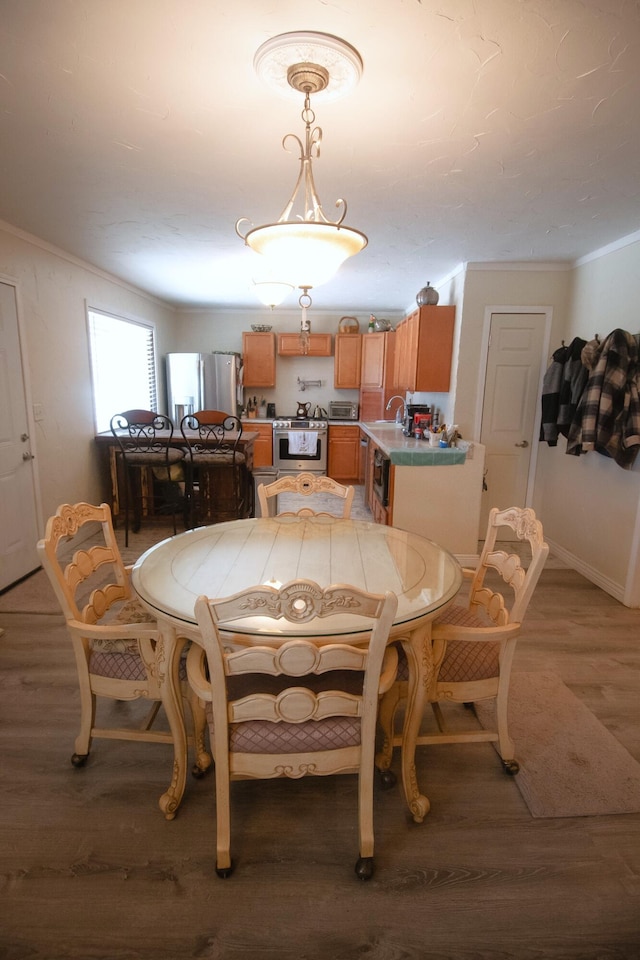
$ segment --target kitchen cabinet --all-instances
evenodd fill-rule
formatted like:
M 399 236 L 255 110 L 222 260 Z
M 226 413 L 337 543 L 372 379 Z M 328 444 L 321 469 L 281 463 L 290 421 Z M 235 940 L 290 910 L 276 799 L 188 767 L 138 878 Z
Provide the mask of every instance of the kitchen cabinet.
M 277 351 L 279 356 L 332 356 L 332 351 L 331 334 L 309 334 L 307 349 L 305 351 L 303 342 L 299 333 L 280 333 L 277 339 Z
M 385 360 L 387 352 L 387 333 L 368 333 L 363 335 L 361 366 L 361 378 L 360 383 L 362 387 L 379 388 L 383 386 L 385 371 Z
M 339 389 L 359 388 L 361 383 L 362 336 L 356 332 L 355 334 L 336 334 L 335 339 L 334 370 L 334 388 Z
M 399 392 L 445 392 L 449 390 L 455 319 L 455 307 L 427 305 L 419 308 L 401 322 L 396 329 L 396 344 L 394 374 L 395 385 Z
M 356 426 L 330 424 L 328 434 L 328 476 L 342 483 L 360 483 L 360 460 L 361 456 L 360 439 L 360 429 Z
M 395 340 L 396 335 L 394 331 L 377 333 L 362 334 L 361 381 L 360 388 L 360 421 L 369 422 L 385 418 L 385 409 L 387 401 L 396 391 L 394 372 Z
M 243 387 L 275 387 L 276 377 L 275 334 L 270 332 L 262 333 L 255 333 L 243 332 L 242 337 L 243 371 Z
M 257 432 L 258 436 L 254 441 L 253 450 L 253 467 L 271 466 L 273 462 L 273 432 L 271 423 L 259 422 L 250 418 L 242 418 L 243 431 Z
M 388 509 L 384 508 L 378 499 L 374 496 L 372 511 L 374 522 L 384 525 L 390 525 Z

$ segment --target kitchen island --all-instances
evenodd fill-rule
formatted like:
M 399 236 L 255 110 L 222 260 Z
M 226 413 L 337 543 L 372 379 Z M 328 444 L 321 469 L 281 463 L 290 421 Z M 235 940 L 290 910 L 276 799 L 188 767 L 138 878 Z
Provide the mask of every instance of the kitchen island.
M 401 425 L 385 422 L 360 423 L 360 428 L 368 443 L 365 483 L 376 519 L 407 531 L 412 531 L 433 540 L 453 553 L 463 563 L 474 563 L 477 559 L 485 447 L 475 442 L 459 441 L 459 447 L 433 448 L 425 441 L 403 436 Z M 388 505 L 381 505 L 374 491 L 374 462 L 376 449 L 388 462 Z

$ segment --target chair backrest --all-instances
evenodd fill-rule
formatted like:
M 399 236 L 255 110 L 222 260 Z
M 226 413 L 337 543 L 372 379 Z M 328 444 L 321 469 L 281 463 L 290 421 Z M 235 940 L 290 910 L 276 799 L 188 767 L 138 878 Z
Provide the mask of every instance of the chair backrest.
M 131 595 L 125 568 L 117 545 L 109 506 L 105 502 L 98 506 L 81 502 L 76 504 L 63 504 L 47 522 L 44 538 L 39 541 L 37 548 L 43 566 L 48 575 L 66 619 L 96 624 L 114 602 L 129 599 Z M 88 524 L 100 525 L 103 543 L 86 546 L 86 531 L 79 535 L 80 531 Z M 71 555 L 71 550 L 77 545 L 77 549 Z
M 304 472 L 296 475 L 285 475 L 270 484 L 260 484 L 257 489 L 262 517 L 269 516 L 269 510 L 268 499 L 283 493 L 291 493 L 303 496 L 310 496 L 314 494 L 330 494 L 342 499 L 343 503 L 341 515 L 343 519 L 349 519 L 354 495 L 354 486 L 346 486 L 326 476 L 320 476 Z M 287 511 L 279 512 L 279 516 L 293 516 L 334 515 L 327 511 L 315 511 L 310 507 L 303 507 L 297 511 Z
M 501 511 L 493 507 L 490 512 L 485 542 L 476 571 L 471 581 L 469 606 L 470 610 L 480 608 L 497 625 L 522 621 L 528 605 L 549 552 L 548 544 L 544 541 L 542 525 L 531 508 L 511 507 Z M 495 549 L 496 540 L 503 526 L 509 527 L 515 534 L 519 543 L 528 543 L 531 556 L 522 558 L 519 554 Z M 494 591 L 484 580 L 492 569 L 501 577 L 501 588 L 510 587 L 513 595 L 507 600 L 500 591 Z
M 195 606 L 201 643 L 206 653 L 212 696 L 216 750 L 227 748 L 230 723 L 258 720 L 299 724 L 339 716 L 355 718 L 361 723 L 361 743 L 368 737 L 373 748 L 381 670 L 388 638 L 397 607 L 397 597 L 391 592 L 381 595 L 370 594 L 348 585 L 336 584 L 324 589 L 311 580 L 295 580 L 278 589 L 265 585 L 256 586 L 226 599 L 212 600 L 200 595 Z M 271 646 L 266 635 L 262 645 L 246 647 L 232 646 L 229 637 L 221 637 L 221 631 L 233 631 L 233 622 L 250 616 L 274 620 L 284 619 L 298 625 L 331 617 L 363 618 L 360 644 L 338 641 L 327 642 L 327 637 L 295 634 L 284 640 L 276 635 Z M 241 674 L 251 674 L 251 694 L 241 687 L 236 700 L 228 691 L 232 686 L 227 679 Z M 309 678 L 331 672 L 329 684 L 308 684 Z M 344 681 L 353 671 L 361 674 L 359 687 Z M 277 689 L 276 678 L 291 678 Z M 194 645 L 193 663 L 199 654 Z
M 173 423 L 169 417 L 150 411 L 134 409 L 115 414 L 111 419 L 111 432 L 118 442 L 121 450 L 125 457 L 129 454 L 151 454 L 155 456 L 168 452 L 173 433 Z
M 213 410 L 202 410 L 184 416 L 180 424 L 181 433 L 192 456 L 198 454 L 208 453 L 215 454 L 226 454 L 235 459 L 239 451 L 243 429 L 241 421 L 237 416 L 228 414 L 223 411 Z

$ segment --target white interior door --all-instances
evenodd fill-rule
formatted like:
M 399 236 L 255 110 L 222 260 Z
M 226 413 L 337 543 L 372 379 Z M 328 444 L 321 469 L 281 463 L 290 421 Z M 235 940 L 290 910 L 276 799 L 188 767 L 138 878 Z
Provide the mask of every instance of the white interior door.
M 485 463 L 485 476 L 486 488 L 482 495 L 480 535 L 486 530 L 489 510 L 495 506 L 501 509 L 511 506 L 525 506 L 537 416 L 537 409 L 545 333 L 546 314 L 492 313 L 491 320 L 481 430 L 481 442 L 486 446 Z
M 0 282 L 0 590 L 4 588 L 37 568 L 39 564 L 36 549 L 38 530 L 32 447 L 29 431 L 25 387 L 22 367 L 15 288 L 9 284 Z

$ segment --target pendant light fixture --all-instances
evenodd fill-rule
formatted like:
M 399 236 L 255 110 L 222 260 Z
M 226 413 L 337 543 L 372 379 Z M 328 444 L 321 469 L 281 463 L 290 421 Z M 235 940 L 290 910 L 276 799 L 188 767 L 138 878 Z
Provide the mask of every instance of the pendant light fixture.
M 281 35 L 264 43 L 255 54 L 254 65 L 260 77 L 283 93 L 285 82 L 290 91 L 303 95 L 304 104 L 301 116 L 305 127 L 304 141 L 294 134 L 287 134 L 282 141 L 286 150 L 289 141 L 293 141 L 299 149 L 300 168 L 295 186 L 277 221 L 256 227 L 246 218 L 240 218 L 235 226 L 238 236 L 253 250 L 267 259 L 272 276 L 285 280 L 306 291 L 328 281 L 347 258 L 360 252 L 368 243 L 365 233 L 344 224 L 348 206 L 342 197 L 335 202 L 341 214 L 333 221 L 324 212 L 315 187 L 312 162 L 319 154 L 322 132 L 321 127 L 314 127 L 315 115 L 311 107 L 311 95 L 324 95 L 325 100 L 336 99 L 354 86 L 362 73 L 362 61 L 356 50 L 344 41 L 326 34 L 298 32 Z
M 294 288 L 292 284 L 277 281 L 265 280 L 254 280 L 252 284 L 253 291 L 261 302 L 272 310 L 283 301 Z

